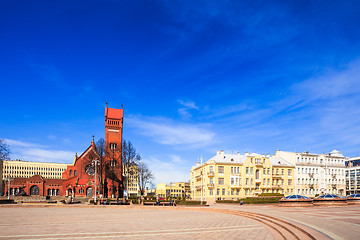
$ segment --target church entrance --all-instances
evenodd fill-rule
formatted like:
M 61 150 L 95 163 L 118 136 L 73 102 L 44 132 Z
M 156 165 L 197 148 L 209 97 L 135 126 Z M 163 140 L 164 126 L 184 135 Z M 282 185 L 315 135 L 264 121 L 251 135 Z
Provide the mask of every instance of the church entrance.
M 35 185 L 31 187 L 30 190 L 30 195 L 39 195 L 39 187 Z
M 88 187 L 86 190 L 86 196 L 88 197 L 92 197 L 93 195 L 93 188 L 92 187 Z
M 70 187 L 68 190 L 68 196 L 72 196 L 72 189 Z

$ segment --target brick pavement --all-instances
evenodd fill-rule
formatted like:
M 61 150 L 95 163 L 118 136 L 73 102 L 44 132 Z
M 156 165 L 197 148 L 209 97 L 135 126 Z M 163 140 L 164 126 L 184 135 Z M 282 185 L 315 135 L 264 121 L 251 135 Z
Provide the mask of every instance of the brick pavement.
M 282 207 L 276 204 L 264 205 L 242 205 L 216 204 L 211 207 L 221 209 L 230 209 L 260 213 L 277 217 L 297 224 L 300 226 L 305 226 L 316 231 L 322 232 L 332 239 L 360 239 L 360 205 L 345 205 L 341 206 L 337 205 L 304 207 Z
M 40 206 L 36 205 L 32 206 L 8 206 L 4 205 L 0 206 L 0 239 L 129 239 L 216 239 L 274 239 L 277 235 L 271 229 L 259 222 L 243 216 L 238 216 L 216 212 L 208 212 L 209 210 L 228 209 L 265 214 L 290 221 L 310 232 L 317 239 L 324 239 L 324 235 L 319 232 L 325 233 L 331 239 L 359 239 L 360 233 L 359 227 L 360 221 L 360 205 L 331 206 L 315 207 L 280 207 L 276 205 L 232 205 L 216 204 L 207 208 L 156 207 L 120 206 L 88 206 L 80 205 Z
M 119 206 L 101 206 L 81 207 L 69 206 L 55 207 L 33 206 L 15 206 L 9 207 L 1 206 L 0 211 L 1 215 L 0 224 L 1 239 L 126 239 L 210 239 L 274 239 L 268 228 L 256 221 L 243 217 L 219 213 L 196 211 L 189 209 L 185 210 L 167 207 L 147 207 L 143 208 Z

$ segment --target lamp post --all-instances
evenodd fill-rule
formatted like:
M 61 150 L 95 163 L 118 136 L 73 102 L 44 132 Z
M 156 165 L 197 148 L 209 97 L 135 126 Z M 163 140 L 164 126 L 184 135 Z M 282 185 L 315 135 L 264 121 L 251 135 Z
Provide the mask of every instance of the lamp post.
M 199 158 L 201 165 L 201 206 L 203 203 L 203 162 L 204 158 L 202 156 Z
M 96 205 L 96 199 L 97 193 L 96 195 L 97 187 L 97 165 L 99 165 L 100 161 L 99 159 L 95 159 L 91 161 L 93 162 L 92 163 L 95 167 L 95 193 L 94 202 Z
M 10 179 L 11 170 L 9 170 L 8 179 L 7 177 L 8 183 L 8 199 L 10 199 L 10 185 L 11 177 Z

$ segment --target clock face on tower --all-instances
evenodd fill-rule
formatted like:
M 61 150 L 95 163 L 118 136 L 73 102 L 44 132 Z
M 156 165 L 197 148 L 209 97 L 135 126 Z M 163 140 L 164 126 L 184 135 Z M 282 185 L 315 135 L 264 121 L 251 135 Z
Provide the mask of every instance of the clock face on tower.
M 91 164 L 90 164 L 85 167 L 85 171 L 88 175 L 92 176 L 90 175 L 94 175 L 95 171 L 94 166 Z

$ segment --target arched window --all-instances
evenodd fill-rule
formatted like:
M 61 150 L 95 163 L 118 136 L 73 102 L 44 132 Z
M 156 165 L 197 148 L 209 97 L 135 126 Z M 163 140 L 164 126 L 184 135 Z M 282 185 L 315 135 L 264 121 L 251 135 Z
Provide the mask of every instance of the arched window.
M 47 193 L 48 191 L 47 195 L 49 196 L 52 196 L 52 190 L 50 189 L 48 189 Z
M 72 170 L 70 170 L 69 175 L 70 176 L 72 176 Z
M 74 170 L 74 176 L 78 175 L 77 174 L 77 170 Z
M 35 185 L 31 187 L 30 190 L 30 195 L 39 195 L 39 191 L 40 193 L 39 188 L 39 187 Z

